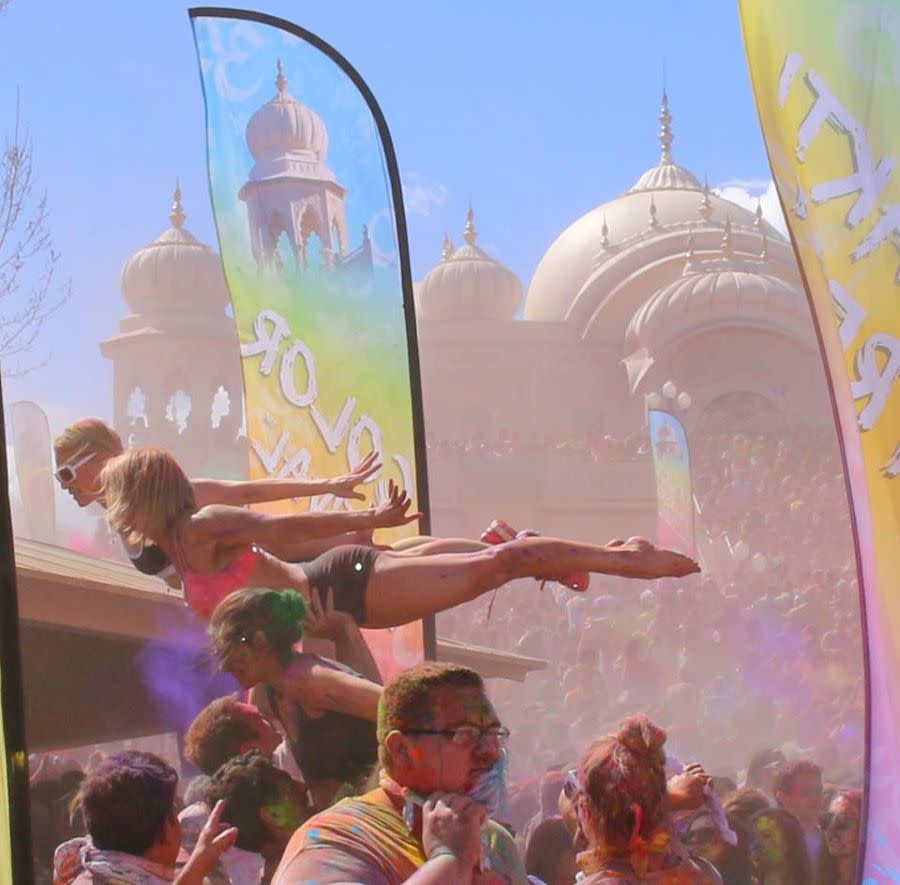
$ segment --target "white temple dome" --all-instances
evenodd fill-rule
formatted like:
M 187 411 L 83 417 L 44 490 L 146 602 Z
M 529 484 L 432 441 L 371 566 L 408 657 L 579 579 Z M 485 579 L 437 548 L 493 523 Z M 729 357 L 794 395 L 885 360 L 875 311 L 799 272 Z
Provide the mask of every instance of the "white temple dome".
M 698 228 L 706 222 L 721 229 L 728 218 L 739 227 L 753 228 L 754 213 L 706 190 L 701 191 L 673 189 L 649 192 L 631 191 L 590 211 L 570 225 L 551 245 L 536 268 L 527 296 L 524 315 L 526 320 L 559 321 L 565 318 L 576 297 L 599 263 L 630 245 L 646 242 L 674 229 L 681 228 L 686 232 L 693 226 Z M 703 199 L 708 200 L 708 217 L 704 219 L 699 213 Z M 655 214 L 656 228 L 649 227 L 651 212 Z
M 634 192 L 658 190 L 690 190 L 697 191 L 701 190 L 702 186 L 696 177 L 689 170 L 670 162 L 662 163 L 644 172 L 629 192 Z
M 753 212 L 712 193 L 687 170 L 673 163 L 671 151 L 673 137 L 667 98 L 664 93 L 659 137 L 662 149 L 660 163 L 643 174 L 633 188 L 615 199 L 587 212 L 559 235 L 538 264 L 529 287 L 524 313 L 525 320 L 548 321 L 564 321 L 584 285 L 604 262 L 634 245 L 644 246 L 679 229 L 686 234 L 691 227 L 700 230 L 705 225 L 721 228 L 729 218 L 739 228 L 759 228 L 761 223 Z M 781 239 L 777 232 L 768 227 L 768 235 Z
M 447 237 L 445 240 L 441 263 L 431 270 L 422 282 L 417 286 L 416 303 L 421 316 L 426 319 L 459 319 L 508 320 L 514 318 L 523 301 L 523 286 L 516 274 L 476 245 L 478 234 L 474 225 L 474 215 L 470 206 L 464 236 L 466 244 L 455 250 Z
M 320 116 L 289 94 L 282 64 L 279 59 L 276 83 L 278 93 L 252 115 L 246 127 L 246 138 L 249 149 L 257 164 L 287 156 L 309 163 L 326 163 L 328 144 L 327 129 Z
M 229 295 L 218 254 L 183 227 L 185 216 L 182 208 L 180 188 L 176 187 L 170 218 L 173 225 L 152 243 L 136 252 L 124 265 L 120 277 L 121 291 L 126 302 L 134 313 L 171 312 L 192 312 L 199 307 L 205 310 L 224 310 L 229 301 Z
M 667 342 L 686 338 L 725 325 L 739 325 L 743 328 L 757 327 L 769 331 L 774 328 L 808 342 L 811 332 L 811 320 L 805 296 L 799 289 L 781 279 L 762 272 L 762 266 L 748 261 L 742 262 L 714 261 L 700 264 L 689 263 L 683 276 L 665 286 L 652 296 L 636 311 L 627 328 L 626 337 L 630 352 L 645 347 L 651 353 L 658 353 Z

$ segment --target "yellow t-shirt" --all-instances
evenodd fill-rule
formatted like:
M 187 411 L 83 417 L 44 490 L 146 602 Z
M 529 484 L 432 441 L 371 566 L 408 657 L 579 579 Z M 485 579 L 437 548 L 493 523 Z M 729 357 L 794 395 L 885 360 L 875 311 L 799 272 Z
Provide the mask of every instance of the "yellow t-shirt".
M 366 883 L 370 885 L 400 885 L 426 862 L 421 843 L 406 825 L 403 819 L 383 790 L 379 788 L 363 796 L 345 800 L 310 819 L 292 836 L 271 885 L 332 885 L 336 883 Z M 513 839 L 505 829 L 490 820 L 486 826 L 488 849 L 488 871 L 499 885 L 528 885 L 528 880 Z

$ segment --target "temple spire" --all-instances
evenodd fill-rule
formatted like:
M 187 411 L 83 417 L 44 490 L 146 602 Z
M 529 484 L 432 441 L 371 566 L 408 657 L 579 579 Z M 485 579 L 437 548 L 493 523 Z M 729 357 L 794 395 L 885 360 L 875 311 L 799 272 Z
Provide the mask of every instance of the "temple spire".
M 726 217 L 721 244 L 721 251 L 727 255 L 733 254 L 733 248 L 731 235 L 732 231 L 730 217 L 726 215 Z
M 713 211 L 710 199 L 710 193 L 708 185 L 708 181 L 705 177 L 702 195 L 698 208 L 698 213 L 704 222 L 708 222 L 712 215 Z
M 186 218 L 181 201 L 182 197 L 179 181 L 180 180 L 176 179 L 176 185 L 173 197 L 173 204 L 170 211 L 169 217 L 173 227 L 180 230 L 182 228 Z
M 664 88 L 662 98 L 662 104 L 659 116 L 660 124 L 659 139 L 661 147 L 661 156 L 660 165 L 673 165 L 672 150 L 672 145 L 674 140 L 674 136 L 671 127 L 672 117 L 669 111 L 668 99 L 666 90 Z
M 602 229 L 601 227 L 601 246 L 605 249 L 609 247 L 609 230 L 606 217 L 604 214 Z
M 450 260 L 455 251 L 454 245 L 448 233 L 445 233 L 442 246 L 441 259 L 443 263 Z
M 474 221 L 474 212 L 470 201 L 467 213 L 467 220 L 464 232 L 464 239 L 468 245 L 474 245 L 477 240 L 478 234 Z
M 282 95 L 286 93 L 288 82 L 284 73 L 283 63 L 280 58 L 277 61 L 277 69 L 276 86 L 280 95 Z
M 648 224 L 651 229 L 654 229 L 658 227 L 657 210 L 653 194 L 651 194 Z

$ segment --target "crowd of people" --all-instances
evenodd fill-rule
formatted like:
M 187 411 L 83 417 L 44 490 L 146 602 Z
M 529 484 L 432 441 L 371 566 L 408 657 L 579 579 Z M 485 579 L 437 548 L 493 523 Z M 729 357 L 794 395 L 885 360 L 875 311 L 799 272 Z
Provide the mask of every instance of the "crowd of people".
M 481 455 L 495 457 L 525 457 L 544 456 L 554 453 L 576 457 L 589 457 L 596 461 L 605 460 L 612 458 L 635 459 L 647 454 L 649 450 L 646 443 L 638 436 L 629 436 L 622 438 L 603 432 L 599 427 L 591 427 L 578 431 L 555 434 L 516 435 L 502 430 L 494 434 L 476 433 L 459 438 L 449 439 L 439 438 L 430 433 L 426 433 L 426 451 L 440 456 L 453 455 Z
M 54 846 L 48 860 L 36 856 L 38 881 L 80 885 L 276 883 L 410 883 L 422 885 L 501 883 L 544 885 L 655 883 L 662 885 L 850 885 L 856 880 L 862 807 L 862 791 L 825 782 L 820 765 L 770 749 L 754 756 L 740 785 L 669 753 L 667 732 L 644 715 L 632 715 L 567 756 L 561 747 L 558 762 L 543 773 L 536 792 L 513 789 L 504 778 L 510 732 L 499 716 L 481 676 L 462 665 L 426 662 L 402 672 L 380 690 L 373 733 L 376 761 L 362 779 L 316 799 L 278 723 L 235 695 L 218 699 L 199 712 L 185 739 L 185 757 L 204 772 L 179 790 L 178 774 L 161 756 L 134 750 L 93 759 L 88 772 L 69 772 L 69 838 Z
M 836 462 L 798 457 L 788 444 L 743 436 L 700 441 L 693 451 L 697 500 L 733 545 L 739 539 L 768 558 L 764 571 L 751 556 L 699 573 L 690 559 L 633 539 L 600 547 L 516 533 L 480 541 L 425 539 L 403 551 L 372 546 L 370 529 L 410 519 L 408 498 L 397 488 L 383 505 L 348 523 L 247 514 L 245 503 L 316 493 L 287 481 L 227 484 L 188 479 L 166 454 L 142 448 L 128 453 L 96 422 L 80 422 L 57 439 L 57 477 L 82 505 L 99 501 L 137 568 L 183 584 L 186 600 L 207 625 L 211 650 L 242 689 L 199 710 L 184 739 L 182 765 L 199 773 L 181 785 L 170 760 L 136 750 L 93 758 L 82 768 L 51 772 L 47 760 L 33 759 L 32 815 L 37 879 L 57 885 L 116 883 L 414 883 L 658 883 L 662 885 L 848 885 L 855 880 L 862 811 L 864 706 L 858 603 L 848 532 L 840 557 L 833 530 L 804 532 L 800 548 L 784 537 L 797 513 L 834 503 Z M 460 665 L 425 663 L 399 673 L 385 687 L 359 628 L 401 623 L 401 602 L 417 617 L 439 612 L 439 633 L 533 659 L 527 682 L 491 681 Z M 751 519 L 722 488 L 774 500 L 770 519 Z M 349 498 L 377 463 L 374 457 L 332 485 Z M 507 583 L 516 604 L 491 606 L 487 592 Z M 531 577 L 550 582 L 540 594 Z

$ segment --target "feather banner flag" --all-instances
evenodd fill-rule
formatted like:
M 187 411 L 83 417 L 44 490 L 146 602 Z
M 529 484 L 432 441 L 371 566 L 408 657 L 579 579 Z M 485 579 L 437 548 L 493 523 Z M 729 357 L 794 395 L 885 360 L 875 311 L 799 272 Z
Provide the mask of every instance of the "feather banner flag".
M 413 509 L 428 513 L 413 295 L 399 176 L 386 123 L 369 89 L 352 67 L 325 42 L 289 22 L 253 12 L 199 7 L 190 11 L 205 98 L 210 189 L 222 259 L 241 345 L 251 477 L 331 476 L 348 472 L 370 451 L 380 452 L 384 467 L 368 486 L 366 506 L 383 499 L 390 479 L 410 491 Z M 423 658 L 429 625 L 419 622 L 388 631 L 367 631 L 366 637 L 385 678 Z M 309 504 L 314 510 L 347 507 L 348 502 L 323 495 Z M 391 532 L 379 540 L 397 542 L 416 530 L 413 526 Z M 292 509 L 301 505 L 287 501 L 280 507 Z
M 856 543 L 866 649 L 868 749 L 862 880 L 866 882 L 900 882 L 900 521 L 900 192 L 900 4 L 881 0 L 739 0 L 750 73 L 769 158 L 816 323 L 841 442 Z

